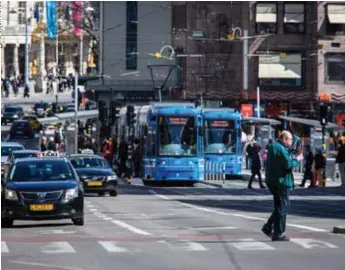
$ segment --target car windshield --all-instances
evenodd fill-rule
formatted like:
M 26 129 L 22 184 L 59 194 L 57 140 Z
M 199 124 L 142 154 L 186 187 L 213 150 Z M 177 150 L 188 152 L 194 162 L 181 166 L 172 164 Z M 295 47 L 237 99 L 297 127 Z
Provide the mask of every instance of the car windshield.
M 35 110 L 40 108 L 45 109 L 48 107 L 48 104 L 44 103 L 37 103 L 39 104 L 35 104 Z
M 235 120 L 221 120 L 205 120 L 205 154 L 230 154 L 236 152 L 236 139 Z
M 21 150 L 25 149 L 21 146 L 2 146 L 1 149 L 1 156 L 7 156 L 13 151 L 17 150 Z
M 76 158 L 72 158 L 71 160 L 71 164 L 72 164 L 74 168 L 108 168 L 110 167 L 108 163 L 103 159 L 102 158 L 86 157 L 80 157 Z
M 8 113 L 17 113 L 19 110 L 19 108 L 7 107 L 6 109 L 5 107 L 5 112 Z
M 33 152 L 25 152 L 23 153 L 14 153 L 13 155 L 13 159 L 24 158 L 33 157 L 37 157 L 37 153 Z
M 40 160 L 34 161 L 24 161 L 16 163 L 12 168 L 10 173 L 9 180 L 10 181 L 24 182 L 31 181 L 61 181 L 66 180 L 75 179 L 71 166 L 67 162 L 63 160 L 59 161 L 55 160 Z
M 159 119 L 159 156 L 192 156 L 196 155 L 196 149 L 197 129 L 195 124 L 195 120 L 193 116 L 185 116 L 187 117 L 179 116 L 160 116 Z

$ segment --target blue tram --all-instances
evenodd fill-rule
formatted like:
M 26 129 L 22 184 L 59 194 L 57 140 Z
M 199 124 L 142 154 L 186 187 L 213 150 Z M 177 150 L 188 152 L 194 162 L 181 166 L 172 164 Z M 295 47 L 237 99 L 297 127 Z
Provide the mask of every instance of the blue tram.
M 135 138 L 139 141 L 140 153 L 140 167 L 140 176 L 146 184 L 161 182 L 176 182 L 193 184 L 204 179 L 203 137 L 201 110 L 192 103 L 162 102 L 139 106 L 134 106 L 135 120 Z M 119 111 L 118 132 L 122 141 L 128 141 L 129 128 L 127 124 L 126 115 L 127 108 L 125 107 Z
M 242 156 L 241 133 L 241 122 L 242 118 L 241 114 L 233 109 L 227 108 L 207 108 L 202 111 L 204 130 L 204 146 L 205 166 L 206 174 L 222 174 L 226 176 L 233 175 L 240 175 L 242 167 Z

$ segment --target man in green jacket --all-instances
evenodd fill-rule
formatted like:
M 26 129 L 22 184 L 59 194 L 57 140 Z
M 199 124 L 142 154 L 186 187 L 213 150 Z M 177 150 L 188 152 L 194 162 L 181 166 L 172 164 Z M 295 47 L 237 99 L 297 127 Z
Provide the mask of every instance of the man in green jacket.
M 294 186 L 293 174 L 292 173 L 292 168 L 298 166 L 300 161 L 304 158 L 302 153 L 296 159 L 292 158 L 289 149 L 292 145 L 293 141 L 293 135 L 288 131 L 283 131 L 280 135 L 278 141 L 271 144 L 268 148 L 266 170 L 266 184 L 273 196 L 274 202 L 274 210 L 267 222 L 263 227 L 262 230 L 267 236 L 272 237 L 272 241 L 289 241 L 289 238 L 285 236 L 286 214 L 289 203 L 289 190 L 293 190 Z M 273 230 L 273 236 L 272 233 L 272 226 Z

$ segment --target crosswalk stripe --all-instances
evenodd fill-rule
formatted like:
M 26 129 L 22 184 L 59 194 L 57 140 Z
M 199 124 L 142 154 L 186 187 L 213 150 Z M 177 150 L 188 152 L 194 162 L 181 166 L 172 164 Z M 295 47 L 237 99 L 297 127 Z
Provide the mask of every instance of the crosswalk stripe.
M 167 246 L 172 250 L 189 251 L 205 251 L 209 250 L 202 245 L 198 243 L 194 242 L 187 241 L 185 240 L 181 240 L 177 242 L 173 243 L 174 242 L 170 242 L 163 240 L 159 240 L 158 243 L 161 243 Z
M 230 245 L 238 249 L 243 251 L 246 250 L 275 250 L 275 248 L 267 244 L 262 242 L 254 241 L 254 239 L 245 239 L 238 241 L 239 242 L 230 243 Z
M 1 245 L 1 253 L 8 253 L 9 251 L 8 247 L 6 243 L 7 242 L 3 242 L 2 240 Z
M 306 249 L 327 248 L 338 248 L 337 246 L 327 242 L 310 238 L 291 238 L 290 241 L 299 245 Z
M 51 253 L 49 254 L 58 253 L 75 253 L 75 251 L 73 247 L 67 242 L 63 241 L 59 242 L 51 242 L 41 248 L 41 252 L 46 253 Z
M 115 242 L 109 241 L 98 241 L 99 244 L 108 252 L 129 252 L 129 250 L 125 248 L 118 246 L 119 245 Z

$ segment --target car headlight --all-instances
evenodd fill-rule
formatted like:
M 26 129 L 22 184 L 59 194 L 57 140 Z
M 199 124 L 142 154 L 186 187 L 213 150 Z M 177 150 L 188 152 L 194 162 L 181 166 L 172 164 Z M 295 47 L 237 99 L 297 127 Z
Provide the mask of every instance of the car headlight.
M 117 178 L 117 176 L 115 175 L 111 175 L 106 177 L 108 178 L 105 180 L 109 181 L 112 180 L 116 180 Z
M 67 201 L 78 197 L 78 187 L 77 187 L 75 188 L 74 188 L 66 190 L 64 200 Z
M 18 197 L 16 191 L 7 189 L 5 191 L 5 198 L 8 200 L 14 200 L 12 201 L 18 200 Z
M 13 115 L 14 118 L 18 118 L 18 115 L 16 114 Z

